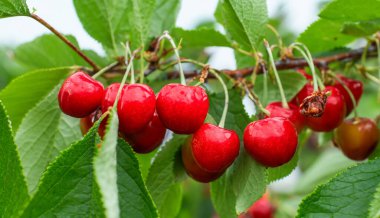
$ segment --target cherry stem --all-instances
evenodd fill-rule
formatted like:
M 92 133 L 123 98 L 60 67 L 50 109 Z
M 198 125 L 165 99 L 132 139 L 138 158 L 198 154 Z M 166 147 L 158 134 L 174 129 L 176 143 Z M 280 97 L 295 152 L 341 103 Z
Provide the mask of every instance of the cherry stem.
M 210 73 L 211 73 L 218 79 L 221 84 L 223 88 L 225 97 L 225 101 L 224 108 L 222 114 L 221 119 L 218 126 L 222 128 L 224 128 L 226 118 L 228 110 L 229 102 L 229 98 L 228 89 L 224 81 L 220 76 L 217 70 L 211 68 L 210 69 L 208 65 L 202 63 L 195 60 L 189 59 L 183 59 L 179 61 L 181 61 L 194 64 L 204 68 L 208 68 Z
M 160 41 L 164 38 L 166 38 L 170 43 L 174 50 L 174 52 L 176 56 L 178 61 L 181 84 L 183 85 L 186 85 L 185 75 L 184 74 L 181 62 L 181 60 L 178 49 L 172 37 L 170 36 L 168 31 L 164 31 L 163 35 L 159 38 L 159 42 Z
M 263 67 L 262 65 L 263 69 L 263 77 L 264 81 L 262 82 L 264 82 L 263 87 L 263 102 L 266 102 L 268 98 L 268 84 L 267 79 L 268 81 L 267 77 L 268 79 L 268 73 L 264 65 Z
M 283 47 L 283 42 L 280 34 L 279 33 L 272 25 L 268 24 L 265 26 L 272 31 L 275 35 L 277 39 L 279 44 L 278 46 L 280 49 L 281 51 Z
M 315 68 L 312 57 L 308 49 L 303 44 L 299 43 L 292 43 L 290 47 L 295 49 L 299 51 L 306 61 L 307 62 L 312 73 L 313 81 L 313 90 L 314 92 L 318 91 L 318 84 L 322 91 L 324 88 L 324 87 L 323 83 L 317 81 L 319 77 L 318 77 L 315 71 Z
M 370 42 L 367 42 L 366 46 L 364 47 L 363 52 L 361 56 L 361 63 L 364 67 L 367 57 L 368 51 L 369 45 L 370 47 Z
M 380 79 L 379 79 L 372 75 L 368 73 L 366 73 L 365 76 L 366 77 L 373 82 L 374 82 L 379 85 L 380 85 Z
M 353 102 L 353 106 L 354 116 L 356 118 L 358 118 L 358 113 L 356 107 L 357 109 L 357 103 L 355 98 L 352 92 L 351 91 L 341 79 L 333 73 L 331 72 L 327 72 L 327 73 L 338 81 L 343 87 L 349 95 L 352 102 Z
M 224 81 L 216 71 L 217 70 L 211 69 L 209 69 L 210 74 L 211 73 L 218 79 L 222 86 L 224 91 L 225 98 L 225 102 L 222 114 L 221 119 L 218 126 L 222 128 L 224 128 L 225 124 L 225 122 L 228 110 L 229 102 L 229 96 L 228 89 Z
M 78 48 L 72 43 L 62 34 L 52 26 L 43 19 L 37 15 L 36 14 L 32 14 L 29 16 L 44 26 L 48 29 L 53 33 L 65 43 L 75 52 L 92 67 L 94 71 L 98 71 L 99 68 L 96 63 L 87 56 Z
M 118 101 L 120 97 L 122 90 L 126 82 L 128 76 L 133 66 L 133 61 L 136 54 L 139 50 L 140 49 L 136 50 L 132 53 L 132 54 L 129 61 L 126 60 L 126 63 L 125 63 L 127 66 L 126 70 L 121 82 L 120 87 L 118 90 L 115 101 L 113 107 L 115 109 L 117 107 Z M 128 41 L 126 44 L 126 49 L 128 45 Z
M 272 66 L 274 74 L 275 74 L 276 81 L 280 92 L 282 103 L 282 107 L 286 109 L 289 109 L 289 106 L 286 99 L 284 91 L 282 85 L 281 80 L 277 71 L 274 60 L 272 52 L 270 47 L 268 41 L 264 39 L 264 44 L 268 54 L 271 66 Z
M 98 72 L 91 77 L 94 79 L 96 79 L 97 78 L 111 69 L 119 64 L 119 62 L 114 62 L 98 71 Z
M 380 53 L 378 53 L 377 57 L 378 61 L 378 66 L 379 64 L 378 69 L 378 77 L 380 81 L 380 66 L 379 68 L 380 64 Z M 380 47 L 380 43 L 378 38 L 375 39 L 377 50 L 379 51 Z M 378 93 L 378 98 L 380 101 L 380 88 L 379 86 Z
M 247 85 L 245 85 L 246 93 L 248 93 L 248 97 L 252 100 L 259 109 L 261 111 L 267 116 L 269 117 L 270 116 L 270 112 L 264 108 L 260 101 L 259 100 L 258 96 L 251 90 L 249 89 Z
M 125 48 L 125 59 L 127 60 L 127 58 L 132 58 L 130 57 L 132 57 L 132 53 L 130 48 L 129 43 L 126 43 Z M 132 60 L 130 59 L 129 62 L 130 64 L 131 62 L 131 78 L 130 82 L 131 84 L 135 84 L 134 66 Z M 127 61 L 125 62 L 127 63 Z
M 145 70 L 144 61 L 143 55 L 144 57 L 144 50 L 141 50 L 140 55 L 140 76 L 139 80 L 141 84 L 142 83 L 144 82 L 145 73 L 144 75 Z

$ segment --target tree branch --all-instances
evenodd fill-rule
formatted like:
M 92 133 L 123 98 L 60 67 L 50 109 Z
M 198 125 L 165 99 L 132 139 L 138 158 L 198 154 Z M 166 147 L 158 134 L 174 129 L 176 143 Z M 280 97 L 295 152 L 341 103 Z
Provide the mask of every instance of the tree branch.
M 94 61 L 93 61 L 87 56 L 78 48 L 72 43 L 63 35 L 59 32 L 57 30 L 44 20 L 42 18 L 35 14 L 31 14 L 31 18 L 32 18 L 37 21 L 48 29 L 52 32 L 58 37 L 65 43 L 81 57 L 92 67 L 94 71 L 98 71 L 99 69 L 99 68 Z
M 360 48 L 340 53 L 329 56 L 314 58 L 313 61 L 316 67 L 322 69 L 327 68 L 330 63 L 342 61 L 351 61 L 358 60 L 361 58 L 365 48 Z M 280 60 L 275 63 L 277 69 L 282 70 L 300 68 L 309 66 L 305 59 L 287 59 L 285 60 Z M 238 78 L 243 77 L 250 75 L 253 71 L 253 66 L 248 68 L 233 70 L 223 70 L 221 71 L 232 77 Z M 377 55 L 377 49 L 375 45 L 371 44 L 368 48 L 367 52 L 367 56 L 372 57 Z M 263 73 L 263 69 L 259 66 L 258 73 L 259 74 Z
M 314 64 L 320 69 L 324 69 L 328 68 L 328 65 L 335 62 L 353 61 L 360 60 L 366 48 L 353 49 L 355 50 L 346 51 L 332 55 L 319 57 L 313 59 Z M 282 70 L 293 69 L 307 67 L 308 65 L 305 59 L 298 58 L 294 59 L 278 60 L 275 64 L 277 69 Z M 222 72 L 236 79 L 240 79 L 253 73 L 254 66 L 247 68 L 232 70 L 219 70 Z M 145 72 L 145 76 L 149 74 L 157 69 L 163 70 L 164 71 L 172 66 L 176 65 L 179 61 L 173 61 L 168 63 L 161 69 L 158 63 L 154 64 L 153 68 Z M 377 55 L 377 49 L 375 44 L 371 44 L 367 50 L 367 57 L 373 57 Z M 112 71 L 108 73 L 107 77 L 114 77 L 109 74 L 120 74 L 124 73 L 125 69 L 121 67 L 112 69 Z M 176 71 L 170 71 L 166 74 L 169 79 L 173 79 L 178 78 L 180 72 Z M 200 75 L 196 70 L 195 70 L 185 72 L 186 78 L 192 78 Z M 267 67 L 264 65 L 259 65 L 257 73 L 259 74 L 263 73 L 263 67 Z M 184 63 L 189 62 L 185 57 L 180 60 Z M 209 78 L 213 77 L 212 73 Z

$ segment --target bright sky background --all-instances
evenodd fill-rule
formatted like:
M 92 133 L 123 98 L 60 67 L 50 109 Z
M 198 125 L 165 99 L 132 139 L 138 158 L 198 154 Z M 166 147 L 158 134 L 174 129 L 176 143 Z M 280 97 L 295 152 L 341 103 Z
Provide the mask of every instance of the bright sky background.
M 57 1 L 47 0 L 27 0 L 29 7 L 37 9 L 37 14 L 49 22 L 53 26 L 64 34 L 71 34 L 75 36 L 79 42 L 82 48 L 89 48 L 101 52 L 102 50 L 100 44 L 90 37 L 85 31 L 81 25 L 75 13 L 72 0 L 61 0 Z M 311 23 L 317 19 L 316 5 L 319 1 L 291 0 L 268 0 L 269 15 L 272 16 L 280 5 L 284 3 L 287 16 L 285 21 L 288 28 L 297 33 L 301 32 Z M 34 38 L 45 33 L 50 33 L 44 27 L 30 18 L 22 17 L 16 17 L 14 18 L 0 19 L 0 44 L 13 45 L 32 40 Z M 191 29 L 199 22 L 205 20 L 213 19 L 213 14 L 217 4 L 217 0 L 183 0 L 181 8 L 177 22 L 177 26 L 187 29 Z M 232 57 L 232 50 L 227 48 L 218 48 L 217 50 L 213 49 L 215 56 L 210 60 L 210 64 L 217 68 L 235 68 L 234 60 Z

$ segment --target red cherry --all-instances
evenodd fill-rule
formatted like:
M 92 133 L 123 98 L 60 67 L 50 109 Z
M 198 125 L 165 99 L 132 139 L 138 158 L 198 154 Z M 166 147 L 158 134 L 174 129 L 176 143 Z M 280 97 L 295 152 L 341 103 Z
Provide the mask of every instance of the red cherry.
M 102 101 L 101 108 L 101 112 L 104 113 L 111 108 L 112 108 L 116 99 L 117 93 L 119 89 L 121 84 L 119 83 L 114 83 L 112 84 L 106 88 L 103 100 Z M 104 118 L 104 119 L 100 124 L 98 132 L 101 137 L 102 138 L 103 138 L 105 133 L 106 125 L 108 121 L 108 116 Z M 118 118 L 119 116 L 119 111 L 118 113 Z M 126 88 L 126 85 L 123 87 Z
M 248 210 L 247 214 L 249 217 L 250 218 L 273 218 L 274 216 L 275 209 L 268 199 L 266 197 L 262 197 L 251 206 Z
M 380 135 L 379 130 L 375 123 L 371 120 L 367 118 L 353 118 L 344 121 L 339 127 L 334 130 L 334 136 L 333 141 L 342 151 L 347 157 L 353 160 L 363 160 L 369 157 L 377 145 Z
M 191 143 L 192 139 L 191 136 L 182 147 L 182 153 L 181 151 L 182 157 L 182 161 L 186 172 L 190 177 L 199 182 L 206 183 L 213 181 L 220 177 L 224 172 L 225 171 L 217 172 L 208 172 L 204 170 L 195 162 L 193 154 L 191 147 Z
M 157 100 L 157 112 L 159 116 L 165 127 L 171 130 L 175 133 L 180 134 L 191 134 L 201 127 L 207 115 L 209 106 L 209 102 L 208 97 L 204 89 L 200 87 L 187 86 L 179 84 L 168 84 L 162 88 L 158 95 Z
M 219 172 L 223 171 L 230 166 L 239 154 L 240 144 L 238 136 L 234 131 L 225 129 L 211 124 L 204 124 L 194 133 L 192 141 L 191 146 L 195 161 L 200 167 L 206 171 L 211 172 Z
M 80 119 L 80 128 L 82 135 L 85 135 L 93 125 L 94 123 L 94 113 L 90 114 L 90 115 Z
M 106 88 L 105 92 L 104 97 L 101 104 L 101 109 L 102 113 L 106 112 L 110 107 L 113 107 L 113 105 L 116 99 L 117 93 L 120 87 L 120 83 L 114 83 L 112 84 Z M 124 90 L 126 87 L 127 86 L 124 86 Z
M 255 160 L 264 165 L 270 167 L 275 167 L 280 166 L 290 161 L 296 151 L 298 140 L 297 132 L 294 126 L 288 119 L 280 117 L 274 117 L 272 118 L 268 118 L 250 123 L 246 128 L 244 132 L 244 145 L 246 150 Z
M 156 103 L 155 95 L 153 91 L 149 86 L 142 84 L 132 84 L 123 88 L 121 96 L 118 105 L 118 113 L 121 133 L 128 134 L 136 133 L 142 130 L 152 119 L 153 115 L 155 111 Z
M 98 119 L 100 118 L 101 114 L 100 110 L 96 110 L 95 112 L 86 117 L 80 119 L 80 128 L 83 136 L 84 135 L 85 135 Z M 105 118 L 101 123 L 99 126 L 98 131 L 98 133 L 101 137 L 102 138 L 104 137 L 107 120 L 107 118 Z
M 63 84 L 59 92 L 58 97 L 59 105 L 61 109 L 64 113 L 73 117 L 81 118 L 85 117 L 89 115 L 93 112 L 100 106 L 104 93 L 104 88 L 102 84 L 83 72 L 78 71 L 66 79 Z
M 342 82 L 346 85 L 353 95 L 357 104 L 358 104 L 363 92 L 363 83 L 360 81 L 352 79 L 345 77 L 342 75 L 337 75 Z M 338 89 L 344 97 L 346 105 L 347 110 L 345 115 L 349 115 L 352 111 L 354 106 L 350 96 L 342 84 L 337 81 L 336 80 L 334 87 Z
M 148 153 L 152 151 L 158 147 L 162 142 L 165 136 L 166 130 L 166 129 L 161 122 L 159 118 L 157 113 L 155 112 L 151 121 L 140 131 L 134 134 L 126 135 L 126 138 L 136 153 Z
M 300 105 L 305 98 L 313 93 L 313 86 L 309 81 L 308 83 L 304 85 L 304 86 L 298 93 L 290 102 L 291 103 L 295 105 Z
M 283 108 L 281 102 L 273 102 L 269 104 L 268 104 L 266 108 L 270 113 L 270 117 L 281 117 L 289 119 L 294 125 L 296 127 L 297 131 L 298 132 L 302 131 L 305 125 L 305 119 L 303 115 L 299 113 L 299 108 L 295 105 L 291 103 L 288 103 L 289 107 L 289 109 Z
M 324 113 L 321 117 L 306 117 L 306 123 L 312 130 L 317 131 L 324 132 L 328 132 L 339 126 L 342 122 L 345 116 L 346 112 L 346 108 L 344 98 L 337 88 L 331 86 L 327 86 L 324 92 L 330 91 L 331 95 L 327 97 Z

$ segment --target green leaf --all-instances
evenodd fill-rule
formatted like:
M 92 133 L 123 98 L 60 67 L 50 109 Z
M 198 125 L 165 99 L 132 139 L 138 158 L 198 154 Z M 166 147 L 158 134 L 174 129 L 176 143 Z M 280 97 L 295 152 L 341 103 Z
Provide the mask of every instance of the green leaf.
M 17 47 L 15 51 L 15 57 L 18 62 L 26 67 L 30 69 L 55 68 L 55 67 L 80 66 L 89 66 L 82 58 L 56 36 L 51 34 L 47 34 L 39 37 L 30 42 L 25 43 Z M 67 38 L 75 45 L 79 47 L 76 39 L 72 36 L 68 34 Z
M 365 217 L 368 215 L 369 207 L 373 194 L 376 190 L 377 187 L 380 182 L 380 159 L 360 164 L 347 170 L 333 178 L 332 180 L 325 184 L 320 186 L 310 195 L 305 198 L 300 205 L 297 217 L 344 217 L 348 218 Z
M 145 44 L 145 42 L 149 36 L 149 32 L 151 27 L 152 14 L 153 15 L 156 3 L 156 0 L 130 0 L 129 3 L 130 9 L 132 13 L 128 13 L 129 15 L 129 20 L 131 24 L 131 39 L 132 45 L 135 45 L 135 48 Z
M 299 152 L 298 149 L 292 158 L 289 162 L 281 166 L 273 168 L 268 168 L 268 182 L 272 182 L 283 178 L 289 175 L 297 166 L 299 158 Z
M 220 217 L 223 218 L 232 218 L 237 216 L 236 213 L 235 208 L 236 200 L 236 196 L 233 191 L 232 191 L 227 187 L 232 187 L 231 176 L 230 174 L 229 176 L 229 171 L 227 171 L 224 175 L 215 181 L 211 183 L 211 191 L 210 189 L 211 195 L 211 199 L 215 209 Z
M 200 28 L 192 30 L 185 30 L 181 28 L 175 28 L 172 32 L 173 37 L 177 38 L 178 39 L 182 39 L 182 46 L 185 47 L 198 47 L 219 46 L 223 46 L 227 47 L 231 45 L 230 44 L 224 35 L 217 31 L 213 29 L 209 28 Z
M 26 114 L 21 123 L 15 137 L 15 141 L 19 148 L 21 161 L 30 193 L 33 193 L 37 187 L 40 178 L 50 161 L 54 159 L 62 149 L 64 149 L 74 141 L 79 139 L 81 135 L 79 128 L 79 120 L 63 114 L 58 105 L 57 97 L 59 86 L 56 86 L 50 94 L 49 94 L 43 99 L 33 108 Z
M 156 8 L 154 9 L 152 19 L 150 32 L 151 36 L 156 37 L 160 35 L 166 30 L 170 31 L 175 25 L 176 19 L 181 5 L 181 1 L 179 0 L 156 0 Z
M 169 213 L 168 210 L 175 211 L 180 210 L 176 207 L 181 205 L 175 205 L 169 206 L 165 201 L 173 199 L 168 199 L 168 195 L 172 196 L 171 194 L 173 186 L 177 183 L 176 179 L 175 168 L 175 156 L 179 149 L 185 142 L 188 136 L 184 135 L 174 135 L 174 137 L 162 147 L 157 154 L 155 158 L 149 171 L 148 176 L 146 182 L 147 187 L 156 205 L 160 215 L 165 211 L 165 213 Z M 177 201 L 181 201 L 182 196 L 175 196 Z
M 22 217 L 65 217 L 69 216 L 90 217 L 95 217 L 102 216 L 101 208 L 99 206 L 99 195 L 96 184 L 94 181 L 93 168 L 93 158 L 96 152 L 96 135 L 99 124 L 98 121 L 90 130 L 86 136 L 82 140 L 75 143 L 61 153 L 59 157 L 53 162 L 49 166 L 43 177 L 38 189 L 33 198 L 23 213 Z
M 356 39 L 355 37 L 343 34 L 341 31 L 343 23 L 339 21 L 334 21 L 323 19 L 319 19 L 308 27 L 298 38 L 297 41 L 304 43 L 308 47 L 310 51 L 315 52 L 323 52 L 344 46 Z
M 108 118 L 107 130 L 102 145 L 94 159 L 94 165 L 95 179 L 98 185 L 106 216 L 109 218 L 115 218 L 119 217 L 120 213 L 118 193 L 117 182 L 117 156 L 116 151 L 118 135 L 118 130 L 119 122 L 116 110 L 112 109 Z
M 128 33 L 130 30 L 130 22 L 128 19 L 130 9 L 128 4 L 131 1 L 127 0 L 106 0 L 102 1 L 94 0 L 89 0 L 85 1 L 79 0 L 74 0 L 74 5 L 78 16 L 84 28 L 92 37 L 98 41 L 104 46 L 117 52 L 121 46 L 120 44 L 121 42 L 125 43 L 128 38 Z
M 211 194 L 214 205 L 219 215 L 226 217 L 231 217 L 246 210 L 256 200 L 265 192 L 266 182 L 266 171 L 264 167 L 256 163 L 250 156 L 245 153 L 244 149 L 241 149 L 240 155 L 235 161 L 235 162 L 223 176 L 211 184 Z M 241 140 L 245 128 L 250 121 L 242 103 L 242 98 L 237 89 L 229 89 L 229 106 L 226 119 L 225 128 L 233 130 L 238 134 Z M 214 93 L 209 95 L 210 105 L 209 112 L 211 116 L 218 119 L 221 116 L 224 104 L 224 93 Z M 233 192 L 230 191 L 232 187 Z
M 279 75 L 285 94 L 287 101 L 290 101 L 302 88 L 306 84 L 306 80 L 303 76 L 298 73 L 291 71 L 285 71 L 279 73 Z M 254 90 L 259 97 L 261 102 L 264 106 L 270 102 L 277 101 L 281 101 L 280 91 L 279 93 L 278 87 L 274 80 L 270 80 L 268 76 L 267 81 L 267 88 L 268 92 L 265 98 L 264 87 L 264 75 L 258 75 L 255 83 Z
M 242 0 L 238 1 L 234 0 L 222 0 L 219 5 L 215 14 L 216 18 L 225 28 L 230 35 L 232 39 L 236 41 L 241 45 L 246 48 L 250 50 L 257 47 L 260 40 L 262 39 L 264 30 L 268 20 L 266 1 L 262 0 Z
M 139 217 L 143 218 L 148 217 L 157 217 L 157 211 L 150 195 L 149 194 L 145 185 L 139 169 L 139 164 L 133 151 L 129 145 L 119 138 L 117 148 L 117 180 L 119 192 L 120 213 L 120 217 Z M 171 208 L 168 206 L 173 204 L 169 204 L 165 208 Z M 160 215 L 163 217 L 170 217 L 168 216 Z M 176 200 L 175 196 L 172 198 Z
M 297 167 L 298 162 L 299 158 L 299 154 L 301 153 L 302 149 L 309 138 L 312 132 L 307 130 L 303 130 L 298 136 L 298 141 L 297 150 L 292 159 L 287 163 L 281 166 L 273 168 L 268 168 L 268 181 L 271 182 L 278 180 L 287 176 Z
M 227 1 L 223 0 L 224 1 L 219 1 L 219 3 L 216 10 L 214 15 L 217 21 L 223 25 L 227 32 L 227 35 L 231 41 L 235 41 L 236 42 L 241 46 L 246 49 L 252 49 L 251 46 L 248 36 L 247 36 L 242 25 L 234 11 L 228 0 Z
M 177 184 L 179 183 L 175 184 L 167 191 L 167 194 L 165 200 L 164 200 L 166 207 L 162 207 L 160 213 L 160 217 L 165 217 L 169 218 L 174 217 L 172 218 L 177 217 L 177 216 L 180 212 L 181 211 L 182 199 L 183 192 L 181 184 Z
M 236 206 L 235 206 L 237 214 L 244 212 L 257 200 L 265 193 L 266 188 L 267 172 L 265 168 L 261 165 L 252 159 L 246 152 L 242 152 L 236 162 L 234 166 L 234 170 L 232 176 L 232 183 L 236 197 Z
M 342 26 L 341 31 L 342 33 L 360 37 L 370 35 L 378 31 L 380 26 L 379 21 L 378 11 L 380 10 L 380 2 L 377 0 L 366 0 L 362 1 L 350 0 L 335 0 L 326 5 L 319 15 L 322 18 L 330 20 L 342 22 Z
M 135 154 L 137 159 L 139 163 L 139 167 L 144 181 L 146 181 L 147 176 L 149 171 L 149 169 L 151 165 L 151 163 L 156 154 L 158 150 L 158 149 L 155 150 L 147 154 Z
M 248 56 L 239 52 L 235 51 L 234 50 L 234 54 L 236 63 L 238 69 L 243 68 L 251 67 L 255 65 L 256 61 L 252 56 Z
M 12 54 L 14 49 L 10 47 L 4 46 L 0 46 L 0 73 L 1 71 L 0 78 L 0 91 L 12 80 L 16 77 L 25 72 L 26 70 L 15 61 Z
M 9 115 L 12 122 L 13 129 L 17 129 L 20 124 L 22 119 L 28 111 L 32 108 L 45 96 L 64 78 L 69 74 L 70 68 L 56 68 L 54 69 L 47 69 L 30 72 L 22 75 L 11 81 L 11 83 L 4 89 L 0 93 L 0 100 L 2 100 L 5 106 L 9 111 Z
M 29 198 L 28 192 L 24 176 L 22 170 L 18 152 L 16 144 L 14 143 L 12 129 L 4 107 L 0 100 L 0 168 L 0 213 L 2 217 L 17 217 L 24 204 L 28 202 Z
M 354 161 L 350 160 L 344 156 L 340 150 L 336 149 L 327 149 L 323 154 L 319 156 L 312 166 L 307 170 L 297 183 L 294 191 L 297 193 L 308 193 L 312 191 L 316 186 L 323 183 L 327 181 L 336 174 L 349 167 L 354 165 L 355 163 Z
M 380 29 L 380 20 L 378 19 L 374 20 L 357 22 L 345 22 L 342 29 L 342 33 L 354 36 L 362 37 L 363 36 L 368 36 L 373 34 Z
M 30 14 L 29 10 L 26 3 L 26 0 L 1 0 L 0 3 L 0 18 L 10 17 L 17 16 L 29 16 Z
M 322 18 L 333 20 L 350 21 L 359 21 L 377 19 L 379 18 L 380 5 L 380 1 L 376 0 L 364 0 L 360 1 L 354 0 L 335 0 L 328 3 L 320 13 L 319 16 Z
M 373 218 L 375 218 L 380 217 L 380 183 L 376 189 L 376 191 L 373 196 L 373 199 L 370 204 L 369 215 L 368 217 Z
M 226 118 L 225 125 L 226 129 L 234 130 L 238 134 L 241 140 L 245 128 L 250 121 L 248 114 L 245 111 L 244 106 L 242 102 L 242 97 L 237 89 L 229 89 L 229 105 Z M 208 95 L 210 103 L 209 114 L 219 123 L 224 107 L 224 100 L 225 102 L 224 92 L 220 93 L 209 93 Z

